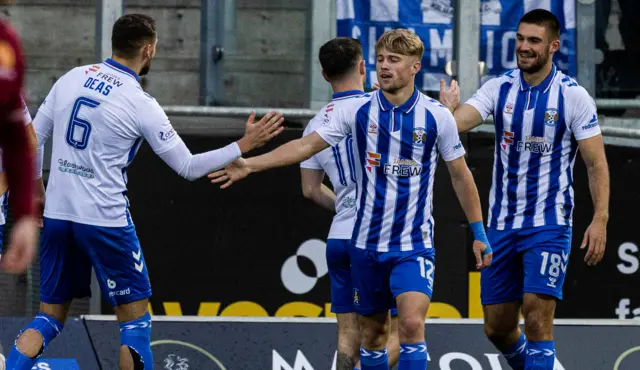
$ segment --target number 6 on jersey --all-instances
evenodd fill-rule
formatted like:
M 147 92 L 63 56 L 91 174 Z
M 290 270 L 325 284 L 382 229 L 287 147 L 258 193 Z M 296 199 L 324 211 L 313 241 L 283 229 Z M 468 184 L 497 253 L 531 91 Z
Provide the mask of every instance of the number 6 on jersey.
M 92 99 L 84 97 L 80 97 L 75 102 L 71 115 L 67 131 L 66 140 L 69 145 L 79 150 L 83 150 L 87 147 L 89 138 L 91 131 L 91 125 L 88 121 L 81 118 L 78 115 L 82 106 L 85 106 L 91 108 L 95 108 L 100 105 L 100 103 Z

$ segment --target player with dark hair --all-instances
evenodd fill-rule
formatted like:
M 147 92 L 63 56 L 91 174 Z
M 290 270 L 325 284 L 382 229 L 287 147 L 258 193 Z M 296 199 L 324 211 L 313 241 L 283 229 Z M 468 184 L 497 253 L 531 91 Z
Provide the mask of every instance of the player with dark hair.
M 585 233 L 581 248 L 588 247 L 584 261 L 591 267 L 602 259 L 605 250 L 608 215 L 609 182 L 608 167 L 594 100 L 574 80 L 557 69 L 551 58 L 560 47 L 560 27 L 557 18 L 548 10 L 536 9 L 522 16 L 517 32 L 516 51 L 518 68 L 486 82 L 469 101 L 455 109 L 454 116 L 460 132 L 465 132 L 481 124 L 489 115 L 493 115 L 496 135 L 495 160 L 488 221 L 488 238 L 494 250 L 493 264 L 481 272 L 481 298 L 484 310 L 485 332 L 492 343 L 501 351 L 513 369 L 550 370 L 554 368 L 555 349 L 553 331 L 553 323 L 556 301 L 562 299 L 562 288 L 569 260 L 572 236 L 573 192 L 573 166 L 579 149 L 586 165 L 594 208 L 593 220 Z M 451 109 L 456 108 L 460 100 L 446 91 L 441 91 L 441 101 Z M 520 330 L 518 324 L 521 310 L 524 316 L 524 334 Z
M 151 322 L 148 306 L 151 288 L 146 264 L 129 210 L 126 183 L 126 171 L 143 141 L 147 141 L 156 154 L 176 172 L 187 179 L 194 180 L 238 158 L 244 153 L 263 145 L 281 131 L 282 116 L 274 112 L 268 114 L 255 125 L 253 113 L 247 122 L 245 136 L 223 148 L 196 155 L 192 155 L 155 99 L 143 91 L 139 83 L 139 76 L 148 73 L 156 51 L 157 39 L 155 21 L 151 17 L 140 14 L 129 14 L 118 19 L 113 27 L 112 44 L 113 56 L 102 63 L 74 68 L 57 81 L 40 107 L 33 123 L 40 149 L 51 136 L 53 143 L 51 172 L 48 180 L 41 251 L 40 311 L 34 320 L 21 331 L 7 360 L 8 367 L 13 370 L 29 370 L 51 342 L 62 330 L 72 299 L 90 296 L 91 267 L 95 270 L 104 299 L 113 306 L 120 326 L 121 344 L 119 355 L 119 369 L 153 369 L 153 360 L 150 346 Z
M 351 134 L 337 144 L 318 153 L 300 164 L 303 195 L 330 211 L 336 212 L 328 235 L 326 255 L 331 285 L 331 311 L 336 314 L 338 330 L 338 349 L 336 370 L 351 370 L 359 367 L 360 332 L 352 298 L 353 290 L 349 254 L 350 241 L 355 221 L 356 179 L 355 161 L 353 150 L 353 139 Z M 319 49 L 319 58 L 324 79 L 332 85 L 333 94 L 332 101 L 311 120 L 304 131 L 304 136 L 309 135 L 323 125 L 325 120 L 326 110 L 340 109 L 355 102 L 364 95 L 363 89 L 366 76 L 366 71 L 360 41 L 352 38 L 338 37 L 327 42 Z M 397 363 L 399 354 L 399 342 L 397 328 L 397 310 L 393 309 L 391 313 L 390 333 L 388 345 L 389 351 L 389 361 L 391 368 Z M 322 183 L 326 172 L 333 186 L 333 191 Z
M 376 69 L 380 90 L 354 98 L 351 104 L 324 108 L 326 118 L 316 131 L 300 139 L 289 142 L 264 155 L 235 161 L 209 176 L 214 183 L 221 183 L 224 189 L 254 172 L 300 162 L 352 135 L 357 185 L 356 216 L 349 254 L 354 289 L 353 302 L 360 326 L 361 347 L 360 356 L 362 370 L 388 370 L 389 309 L 397 307 L 400 345 L 399 370 L 427 369 L 427 344 L 425 340 L 425 319 L 431 300 L 434 285 L 435 253 L 433 235 L 434 221 L 432 211 L 433 185 L 439 154 L 443 158 L 450 173 L 453 187 L 475 235 L 473 246 L 477 268 L 484 268 L 491 263 L 491 250 L 486 238 L 477 188 L 464 158 L 465 151 L 460 141 L 453 116 L 444 106 L 415 89 L 415 75 L 420 71 L 424 45 L 416 33 L 403 29 L 396 29 L 384 33 L 376 44 Z

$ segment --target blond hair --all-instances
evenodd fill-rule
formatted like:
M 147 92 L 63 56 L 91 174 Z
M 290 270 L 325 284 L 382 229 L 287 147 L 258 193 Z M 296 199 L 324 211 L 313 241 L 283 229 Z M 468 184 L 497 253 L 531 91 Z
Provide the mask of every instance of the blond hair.
M 424 46 L 418 35 L 406 29 L 395 29 L 386 32 L 380 37 L 376 44 L 376 54 L 383 48 L 391 52 L 403 55 L 414 56 L 421 60 L 424 52 Z

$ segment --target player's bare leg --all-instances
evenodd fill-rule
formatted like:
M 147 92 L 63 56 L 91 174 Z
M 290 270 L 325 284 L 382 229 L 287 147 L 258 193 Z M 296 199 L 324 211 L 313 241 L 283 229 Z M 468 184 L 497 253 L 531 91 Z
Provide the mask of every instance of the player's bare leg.
M 361 347 L 360 357 L 361 365 L 363 370 L 372 369 L 388 369 L 388 362 L 386 348 L 388 340 L 390 319 L 388 311 L 367 315 L 357 315 L 360 329 Z
M 494 345 L 498 349 L 503 351 L 510 347 L 517 342 L 521 334 L 519 326 L 519 316 L 521 305 L 519 301 L 505 302 L 507 303 L 488 305 L 483 306 L 484 318 L 484 331 L 487 337 Z
M 400 345 L 398 331 L 398 316 L 391 316 L 390 321 L 389 332 L 387 345 L 388 359 L 389 368 L 393 368 L 398 362 L 400 350 Z M 358 338 L 356 343 L 358 347 L 353 347 L 355 352 L 358 359 L 355 365 L 356 369 L 360 369 L 361 366 L 359 358 L 359 350 L 360 342 L 359 331 L 357 331 Z M 338 364 L 337 370 L 341 370 Z M 355 367 L 351 365 L 351 370 Z M 339 362 L 339 356 L 338 359 Z
M 519 321 L 521 305 L 520 301 L 513 301 L 504 303 L 487 305 L 483 306 L 484 318 L 484 330 L 487 337 L 493 344 L 505 357 L 510 366 L 515 370 L 524 369 L 525 361 L 525 350 L 526 340 L 519 327 Z
M 144 299 L 115 307 L 115 312 L 121 327 L 121 341 L 122 345 L 119 352 L 119 370 L 148 370 L 153 369 L 153 364 L 150 349 L 150 318 L 148 312 L 148 299 Z M 128 335 L 128 333 L 133 333 L 133 335 Z
M 538 370 L 553 370 L 555 355 L 555 349 L 553 341 L 553 322 L 556 304 L 556 298 L 547 295 L 532 293 L 524 293 L 523 308 L 523 312 L 525 324 L 525 333 L 528 341 L 527 350 L 527 369 Z
M 390 326 L 389 337 L 387 345 L 388 353 L 389 368 L 393 368 L 398 362 L 400 353 L 400 344 L 398 328 L 398 316 L 392 316 L 390 319 Z
M 422 368 L 426 369 L 427 365 L 427 350 L 425 338 L 425 319 L 430 303 L 430 297 L 423 293 L 410 291 L 401 294 L 396 297 L 396 301 L 398 310 L 398 329 L 400 345 L 400 353 L 402 357 L 399 362 L 399 369 L 413 369 Z
M 61 331 L 68 314 L 71 302 L 71 301 L 60 304 L 56 304 L 40 303 L 40 311 L 34 320 L 21 332 L 16 340 L 7 360 L 7 368 L 14 370 L 30 370 L 35 362 L 37 357 L 43 353 L 45 349 L 50 343 Z
M 336 368 L 338 370 L 353 370 L 359 362 L 360 334 L 358 320 L 356 314 L 352 312 L 350 313 L 344 313 L 336 314 L 338 329 L 338 342 L 337 351 L 338 349 Z

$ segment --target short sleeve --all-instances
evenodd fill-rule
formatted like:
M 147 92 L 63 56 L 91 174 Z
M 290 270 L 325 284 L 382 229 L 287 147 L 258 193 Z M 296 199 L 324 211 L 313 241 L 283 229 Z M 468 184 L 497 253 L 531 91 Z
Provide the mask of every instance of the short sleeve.
M 321 121 L 316 130 L 320 137 L 331 146 L 335 146 L 343 139 L 351 133 L 353 124 L 355 120 L 355 116 L 351 117 L 341 109 L 332 104 L 328 104 L 321 113 L 322 116 L 318 117 Z
M 473 106 L 480 114 L 483 120 L 486 120 L 489 115 L 493 114 L 494 108 L 496 104 L 498 94 L 500 89 L 501 79 L 497 77 L 490 80 L 484 83 L 469 100 L 464 103 Z
M 317 154 L 304 161 L 300 162 L 300 167 L 303 168 L 315 170 L 324 170 L 318 160 Z M 315 128 L 318 124 L 317 120 L 319 119 L 317 116 L 312 119 L 304 130 L 303 137 L 306 136 L 315 131 Z
M 155 153 L 159 155 L 170 150 L 181 142 L 169 119 L 156 100 L 150 97 L 145 97 L 146 101 L 138 106 L 141 134 L 151 147 Z
M 565 104 L 565 108 L 567 112 L 568 125 L 577 140 L 584 140 L 601 134 L 601 130 L 598 121 L 596 103 L 584 88 L 579 87 L 568 87 L 570 94 L 567 94 L 567 100 Z
M 449 110 L 443 109 L 438 121 L 437 120 L 438 135 L 437 140 L 439 153 L 446 162 L 452 161 L 465 155 L 465 150 L 460 140 L 455 120 Z

